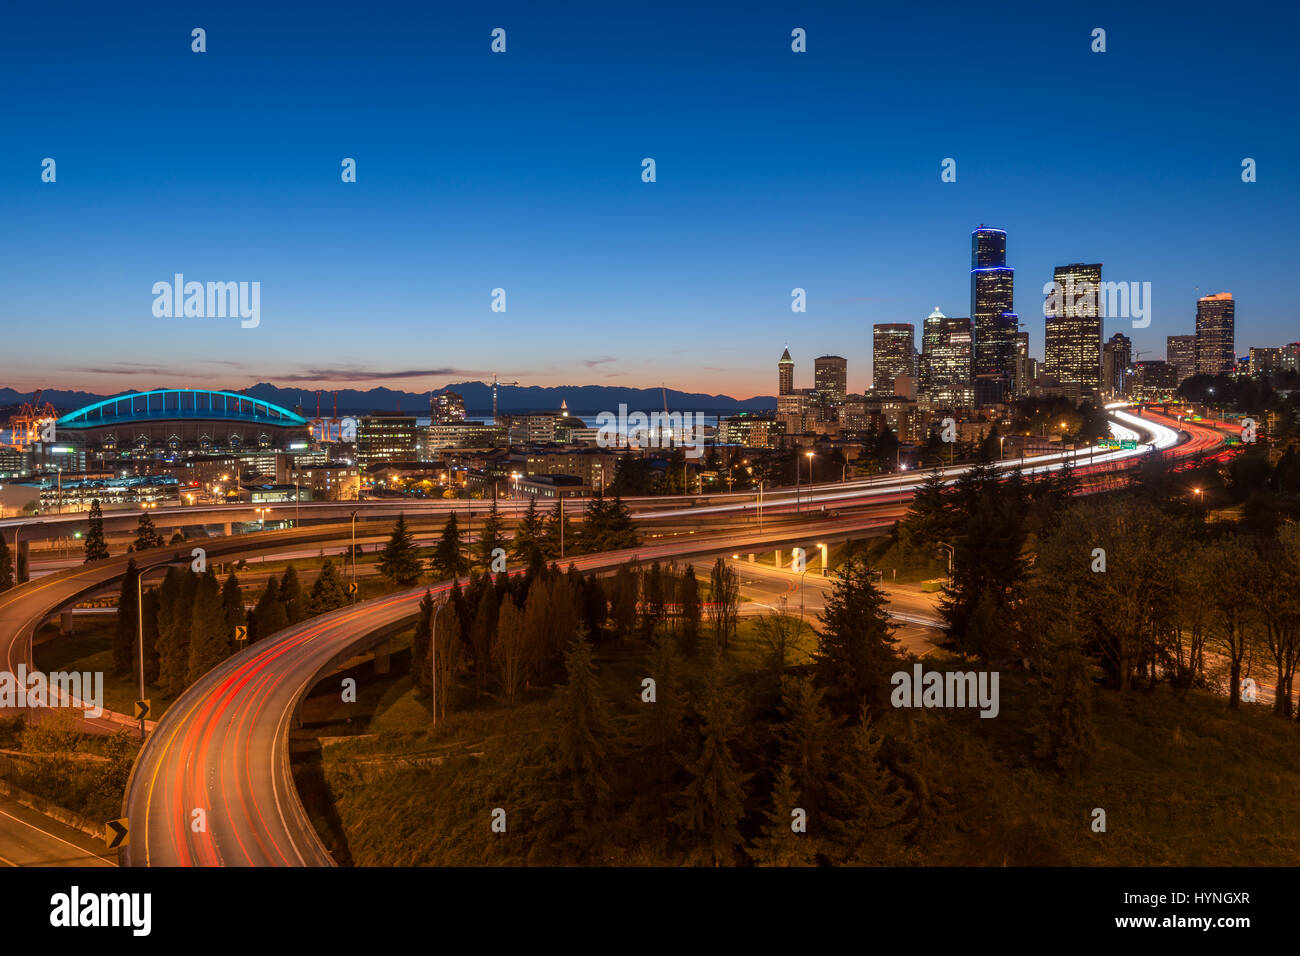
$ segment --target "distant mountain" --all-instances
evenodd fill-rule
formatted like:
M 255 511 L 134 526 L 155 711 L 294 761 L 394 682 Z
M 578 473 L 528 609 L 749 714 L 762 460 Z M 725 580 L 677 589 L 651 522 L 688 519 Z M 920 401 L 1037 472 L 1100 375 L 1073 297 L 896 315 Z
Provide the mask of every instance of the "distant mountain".
M 502 412 L 556 411 L 564 401 L 571 413 L 591 415 L 603 411 L 617 412 L 620 403 L 632 410 L 652 411 L 664 408 L 664 393 L 658 388 L 636 388 L 601 386 L 524 387 L 502 385 L 498 387 L 498 409 Z M 400 410 L 417 415 L 429 414 L 429 394 L 382 388 L 368 390 L 342 389 L 337 391 L 339 412 L 353 414 Z M 775 396 L 760 396 L 744 399 L 666 389 L 669 411 L 727 414 L 775 408 Z M 292 409 L 301 402 L 307 417 L 315 415 L 315 390 L 278 387 L 267 382 L 244 389 L 227 388 Z M 464 381 L 434 391 L 452 390 L 463 396 L 468 413 L 475 416 L 491 415 L 492 389 L 489 383 Z M 110 396 L 91 393 L 53 389 L 44 392 L 41 398 L 65 413 Z M 0 389 L 0 407 L 23 404 L 33 396 L 7 387 Z M 321 413 L 328 415 L 333 410 L 333 390 L 321 394 Z

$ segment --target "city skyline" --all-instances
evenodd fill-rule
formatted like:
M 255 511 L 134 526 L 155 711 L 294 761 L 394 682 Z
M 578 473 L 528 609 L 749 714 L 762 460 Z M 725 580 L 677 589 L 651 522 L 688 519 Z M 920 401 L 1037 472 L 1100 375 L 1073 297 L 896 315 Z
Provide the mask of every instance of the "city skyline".
M 771 350 L 798 341 L 801 354 L 840 354 L 869 381 L 872 325 L 968 313 L 967 235 L 981 221 L 1008 230 L 1008 261 L 1021 277 L 1020 313 L 1034 356 L 1044 354 L 1038 291 L 1062 262 L 1104 262 L 1109 278 L 1153 283 L 1151 327 L 1107 322 L 1146 352 L 1193 328 L 1198 297 L 1227 290 L 1239 301 L 1238 350 L 1284 343 L 1296 324 L 1286 276 L 1296 251 L 1289 215 L 1298 188 L 1284 170 L 1296 133 L 1274 119 L 1284 107 L 1285 31 L 1228 23 L 1220 34 L 1222 67 L 1211 79 L 1177 69 L 1202 40 L 1196 23 L 1101 6 L 1111 46 L 1097 55 L 1073 14 L 1022 8 L 919 20 L 897 12 L 751 10 L 745 19 L 695 11 L 688 30 L 670 16 L 644 32 L 518 9 L 494 13 L 510 30 L 510 52 L 493 58 L 486 19 L 451 11 L 401 30 L 385 20 L 360 24 L 345 37 L 335 25 L 259 9 L 255 32 L 238 5 L 212 14 L 203 58 L 189 51 L 189 14 L 166 14 L 120 37 L 106 11 L 85 11 L 87 29 L 73 36 L 23 10 L 0 43 L 8 88 L 41 90 L 31 102 L 13 101 L 0 188 L 11 226 L 0 275 L 9 385 L 118 392 L 147 376 L 155 384 L 293 383 L 308 388 L 393 384 L 413 391 L 493 374 L 543 385 L 615 381 L 748 396 L 766 394 Z M 216 319 L 156 318 L 151 287 L 179 273 L 199 281 L 261 282 L 259 327 Z M 1072 138 L 1066 152 L 1039 122 L 1081 80 L 1107 105 L 1106 136 Z M 992 52 L 1006 64 L 981 90 L 1000 102 L 996 129 L 959 94 Z M 866 128 L 856 113 L 860 89 L 898 75 Z M 414 121 L 385 94 L 395 87 L 429 109 Z M 1185 129 L 1213 115 L 1216 136 L 1187 139 Z M 808 30 L 808 53 L 790 52 L 791 26 Z M 790 312 L 791 289 L 806 289 L 808 312 Z M 1258 182 L 1241 182 L 1242 158 L 1259 162 Z M 340 162 L 357 159 L 357 183 L 340 182 Z M 41 182 L 43 158 L 58 160 L 56 183 Z M 491 312 L 492 289 L 506 289 L 507 312 Z M 957 182 L 941 181 L 941 161 L 956 158 Z M 656 182 L 640 181 L 644 157 L 657 160 Z M 175 118 L 176 129 L 159 136 L 159 118 Z M 1089 200 L 1062 206 L 1066 192 Z

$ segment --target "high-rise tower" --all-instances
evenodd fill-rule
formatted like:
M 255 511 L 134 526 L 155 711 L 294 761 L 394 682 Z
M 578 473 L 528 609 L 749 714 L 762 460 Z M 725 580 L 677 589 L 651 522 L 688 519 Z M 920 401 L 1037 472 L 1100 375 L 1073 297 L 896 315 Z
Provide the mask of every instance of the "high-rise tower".
M 1076 401 L 1084 397 L 1097 395 L 1101 387 L 1101 357 L 1102 323 L 1100 305 L 1101 264 L 1075 264 L 1055 268 L 1054 283 L 1045 303 L 1045 336 L 1044 369 L 1046 375 L 1058 381 L 1067 397 Z
M 1014 270 L 1006 266 L 1006 231 L 982 226 L 972 233 L 971 300 L 971 315 L 975 331 L 974 374 L 985 378 L 984 395 L 997 400 L 1006 397 L 1014 380 L 1015 364 L 1015 334 L 1018 330 L 1018 319 L 1014 311 Z
M 1215 375 L 1231 373 L 1235 365 L 1235 304 L 1231 293 L 1219 293 L 1198 299 L 1196 321 L 1197 357 L 1197 370 L 1199 374 Z
M 788 395 L 793 393 L 794 363 L 786 347 L 778 363 L 779 388 L 778 395 Z

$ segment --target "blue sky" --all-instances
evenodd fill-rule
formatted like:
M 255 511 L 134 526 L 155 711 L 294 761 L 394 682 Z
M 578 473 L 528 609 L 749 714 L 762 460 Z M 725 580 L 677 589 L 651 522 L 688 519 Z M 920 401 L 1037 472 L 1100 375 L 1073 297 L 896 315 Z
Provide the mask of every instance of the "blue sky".
M 969 313 L 969 232 L 982 223 L 1007 229 L 1018 313 L 1042 356 L 1042 286 L 1056 264 L 1103 261 L 1105 279 L 1152 282 L 1153 322 L 1145 331 L 1114 323 L 1159 358 L 1167 335 L 1192 331 L 1197 290 L 1237 296 L 1237 351 L 1300 339 L 1293 275 L 1297 259 L 1296 14 L 1180 4 L 1139 12 L 1127 4 L 794 5 L 317 4 L 231 4 L 9 4 L 0 15 L 0 169 L 2 384 L 116 391 L 164 385 L 354 387 L 382 384 L 419 391 L 496 372 L 529 385 L 597 384 L 658 385 L 743 396 L 775 392 L 775 361 L 789 343 L 799 385 L 811 385 L 812 358 L 827 352 L 848 357 L 852 391 L 869 384 L 871 324 Z M 155 318 L 151 286 L 179 272 L 194 280 L 261 282 L 261 325 L 243 330 L 237 320 Z M 790 312 L 790 289 L 807 289 L 808 312 Z M 1258 183 L 1241 183 L 1242 157 L 1258 161 Z M 493 27 L 507 29 L 507 53 L 489 52 Z M 807 30 L 808 53 L 790 52 L 792 28 Z M 340 182 L 342 158 L 357 159 L 358 182 Z M 1092 28 L 1107 29 L 1107 53 L 1090 52 Z M 207 53 L 191 53 L 191 28 L 207 30 Z M 641 183 L 641 158 L 656 159 L 657 183 Z M 57 183 L 40 182 L 42 158 L 57 160 Z M 957 183 L 939 181 L 944 157 L 957 159 Z M 506 289 L 507 312 L 490 311 L 495 287 Z

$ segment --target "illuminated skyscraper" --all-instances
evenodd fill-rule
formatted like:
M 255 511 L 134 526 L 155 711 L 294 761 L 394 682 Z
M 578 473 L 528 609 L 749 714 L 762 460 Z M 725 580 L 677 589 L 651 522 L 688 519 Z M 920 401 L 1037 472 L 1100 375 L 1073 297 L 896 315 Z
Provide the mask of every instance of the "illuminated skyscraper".
M 844 403 L 847 392 L 847 361 L 841 356 L 822 356 L 815 359 L 814 370 L 814 388 L 823 403 L 839 406 Z
M 1014 311 L 1014 270 L 1006 266 L 1006 230 L 982 227 L 972 232 L 971 311 L 975 334 L 974 375 L 985 377 L 986 387 L 983 391 L 991 398 L 999 401 L 1011 389 L 1015 371 L 1015 334 L 1018 329 L 1018 319 Z
M 1106 394 L 1123 395 L 1128 393 L 1130 385 L 1130 368 L 1132 364 L 1132 340 L 1118 331 L 1103 345 L 1102 380 L 1102 389 Z
M 788 349 L 786 347 L 778 363 L 779 386 L 778 395 L 788 395 L 793 393 L 794 363 L 790 356 Z
M 1235 365 L 1235 304 L 1231 293 L 1219 293 L 1198 299 L 1196 322 L 1197 352 L 1197 370 L 1199 374 L 1215 375 L 1231 373 Z
M 1194 333 L 1190 335 L 1175 335 L 1167 336 L 1167 363 L 1175 368 L 1178 384 L 1197 373 L 1197 337 Z
M 915 347 L 915 329 L 911 323 L 882 323 L 873 326 L 873 388 L 876 393 L 886 395 L 894 394 L 896 379 L 900 376 L 916 376 Z
M 1101 348 L 1102 326 L 1099 293 L 1102 265 L 1076 263 L 1054 269 L 1054 285 L 1045 302 L 1045 339 L 1044 374 L 1059 381 L 1066 396 L 1074 400 L 1098 394 L 1101 386 Z

